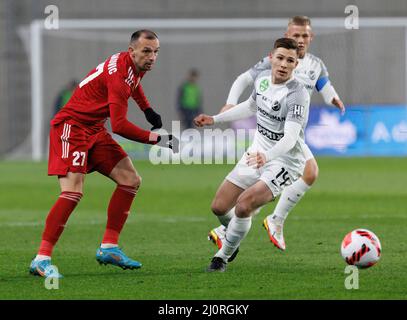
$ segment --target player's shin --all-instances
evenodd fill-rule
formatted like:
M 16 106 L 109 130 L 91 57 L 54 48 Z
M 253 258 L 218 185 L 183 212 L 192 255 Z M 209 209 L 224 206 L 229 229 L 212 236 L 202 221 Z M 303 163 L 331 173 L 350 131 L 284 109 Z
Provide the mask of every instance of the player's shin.
M 118 240 L 122 229 L 127 219 L 134 198 L 138 190 L 134 186 L 117 185 L 117 186 L 111 198 L 108 209 L 108 216 L 106 228 L 102 242 L 101 248 L 107 248 L 116 247 L 118 244 Z
M 273 217 L 277 217 L 281 219 L 283 223 L 287 217 L 289 213 L 301 199 L 304 195 L 310 188 L 311 186 L 305 183 L 303 179 L 299 177 L 295 182 L 284 189 L 276 206 L 274 210 Z
M 214 256 L 219 257 L 225 261 L 229 261 L 228 260 L 239 246 L 241 241 L 244 239 L 251 227 L 251 217 L 241 218 L 234 216 L 231 220 L 228 226 L 222 248 Z
M 64 229 L 66 223 L 70 215 L 77 205 L 82 197 L 82 193 L 74 192 L 62 192 L 54 205 L 51 209 L 47 217 L 44 230 L 42 235 L 42 239 L 38 253 L 35 260 L 41 260 L 48 259 L 51 257 L 53 249 Z
M 233 217 L 235 216 L 235 207 L 234 207 L 224 215 L 221 215 L 217 216 L 220 222 L 223 226 L 228 227 L 228 225 Z

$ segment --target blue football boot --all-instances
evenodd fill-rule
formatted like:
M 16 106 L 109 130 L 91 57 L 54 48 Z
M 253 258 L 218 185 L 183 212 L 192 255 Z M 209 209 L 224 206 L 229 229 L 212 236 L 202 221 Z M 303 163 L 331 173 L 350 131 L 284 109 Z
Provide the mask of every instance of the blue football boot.
M 97 249 L 96 256 L 96 260 L 101 264 L 105 265 L 110 264 L 121 267 L 123 269 L 136 269 L 141 268 L 142 264 L 139 262 L 131 259 L 124 254 L 119 247 L 109 248 L 101 248 L 101 247 Z
M 39 276 L 47 278 L 49 277 L 56 278 L 62 278 L 64 277 L 60 274 L 55 266 L 51 265 L 51 261 L 52 260 L 48 259 L 46 260 L 42 260 L 38 261 L 32 260 L 29 271 L 31 275 Z

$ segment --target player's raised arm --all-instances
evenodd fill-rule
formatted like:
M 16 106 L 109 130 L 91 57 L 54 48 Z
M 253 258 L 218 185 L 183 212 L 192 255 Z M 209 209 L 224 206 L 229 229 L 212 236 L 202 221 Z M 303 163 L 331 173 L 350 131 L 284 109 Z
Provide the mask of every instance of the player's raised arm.
M 335 89 L 331 83 L 329 79 L 329 75 L 327 69 L 325 65 L 322 61 L 320 61 L 321 65 L 321 73 L 317 82 L 316 83 L 316 89 L 322 96 L 326 104 L 335 106 L 339 109 L 340 109 L 342 116 L 345 112 L 345 107 L 343 103 L 339 97 Z
M 270 69 L 270 65 L 268 57 L 265 57 L 250 69 L 243 73 L 238 76 L 234 82 L 229 92 L 227 100 L 225 105 L 221 108 L 220 113 L 224 112 L 235 106 L 238 102 L 240 97 L 246 88 L 254 84 L 254 80 L 258 74 L 267 69 Z
M 246 88 L 252 85 L 253 85 L 254 81 L 250 73 L 250 71 L 246 71 L 238 76 L 232 85 L 227 98 L 226 104 L 221 108 L 220 113 L 224 112 L 235 106 L 238 102 L 239 98 Z
M 199 127 L 207 125 L 211 125 L 215 123 L 220 123 L 234 121 L 250 117 L 256 113 L 256 103 L 252 96 L 249 99 L 239 104 L 233 108 L 226 111 L 218 115 L 210 116 L 202 114 L 194 119 L 194 123 Z

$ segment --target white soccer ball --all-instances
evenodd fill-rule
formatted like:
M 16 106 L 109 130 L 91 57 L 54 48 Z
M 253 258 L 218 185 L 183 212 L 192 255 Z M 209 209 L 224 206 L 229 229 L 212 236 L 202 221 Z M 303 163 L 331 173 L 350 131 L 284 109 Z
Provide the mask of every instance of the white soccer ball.
M 381 254 L 381 245 L 379 240 L 377 236 L 372 232 L 368 230 L 364 229 L 356 229 L 346 235 L 343 240 L 341 246 L 341 252 L 342 256 L 349 265 L 354 265 L 360 268 L 367 268 L 372 266 L 377 263 L 380 258 Z

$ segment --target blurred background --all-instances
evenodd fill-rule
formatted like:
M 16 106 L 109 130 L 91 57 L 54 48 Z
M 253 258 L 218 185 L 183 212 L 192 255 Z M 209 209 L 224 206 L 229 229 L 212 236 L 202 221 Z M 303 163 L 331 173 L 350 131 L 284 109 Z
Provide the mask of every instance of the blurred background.
M 27 0 L 0 0 L 0 159 L 46 159 L 49 122 L 56 110 L 69 98 L 72 86 L 83 79 L 88 72 L 114 53 L 127 50 L 130 35 L 137 29 L 150 28 L 159 34 L 161 49 L 156 66 L 142 81 L 144 90 L 152 105 L 163 116 L 165 129 L 171 130 L 171 121 L 182 119 L 177 110 L 177 94 L 191 69 L 198 71 L 198 83 L 202 97 L 202 111 L 213 115 L 224 105 L 231 85 L 237 76 L 251 67 L 269 53 L 274 40 L 283 35 L 289 17 L 296 15 L 308 15 L 311 19 L 315 36 L 309 51 L 324 60 L 330 75 L 330 79 L 347 108 L 347 113 L 342 118 L 335 108 L 325 106 L 319 94 L 314 92 L 307 136 L 307 142 L 316 155 L 361 156 L 407 156 L 407 0 L 395 0 L 387 2 L 379 0 L 352 1 L 346 0 L 324 1 L 213 0 L 200 1 L 190 0 L 118 0 L 113 2 L 108 0 L 63 0 L 59 1 Z M 360 19 L 359 29 L 345 29 L 344 22 L 349 13 L 344 13 L 347 5 L 357 5 Z M 43 24 L 49 13 L 43 12 L 48 5 L 56 5 L 60 21 L 59 29 L 46 30 Z M 145 128 L 150 127 L 133 101 L 129 101 L 129 118 Z M 144 145 L 133 150 L 135 157 L 145 155 Z M 99 22 L 89 27 L 85 23 L 97 18 Z M 248 91 L 241 99 L 247 99 Z

